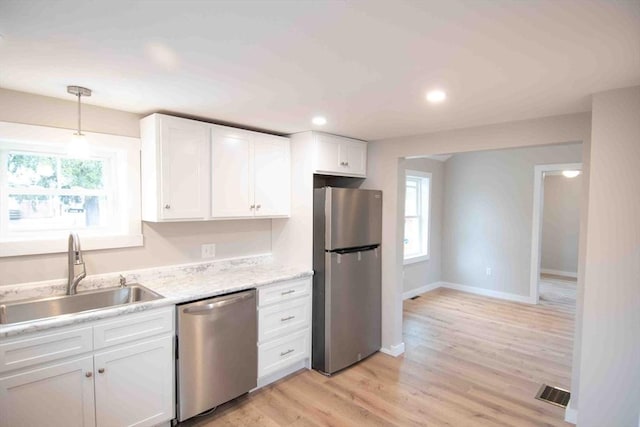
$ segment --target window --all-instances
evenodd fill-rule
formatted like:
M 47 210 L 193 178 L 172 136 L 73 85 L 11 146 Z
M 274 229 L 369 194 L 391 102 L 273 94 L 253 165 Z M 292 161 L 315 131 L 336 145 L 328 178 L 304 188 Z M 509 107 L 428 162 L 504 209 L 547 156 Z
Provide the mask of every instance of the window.
M 83 249 L 98 249 L 141 245 L 140 200 L 139 139 L 99 134 L 88 134 L 92 153 L 89 158 L 73 158 L 66 155 L 71 132 L 67 130 L 7 123 L 0 123 L 0 256 L 8 256 L 60 252 L 67 251 L 67 236 L 72 230 L 81 236 Z
M 405 264 L 429 259 L 429 226 L 430 192 L 431 174 L 423 172 L 406 170 L 405 216 L 404 247 L 404 256 Z

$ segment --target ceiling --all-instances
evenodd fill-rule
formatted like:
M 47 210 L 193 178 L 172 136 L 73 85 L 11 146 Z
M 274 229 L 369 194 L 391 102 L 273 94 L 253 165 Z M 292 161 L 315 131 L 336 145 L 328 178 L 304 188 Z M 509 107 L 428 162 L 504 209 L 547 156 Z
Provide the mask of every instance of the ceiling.
M 168 111 L 283 133 L 292 133 L 313 128 L 369 140 L 590 110 L 590 93 L 640 84 L 640 0 L 435 1 L 368 0 L 364 1 L 24 1 L 0 0 L 0 87 L 68 99 L 65 86 L 75 83 L 95 90 L 88 103 L 144 114 L 157 111 Z M 449 99 L 436 106 L 425 102 L 425 92 L 433 88 L 445 89 Z M 314 127 L 309 120 L 318 113 L 328 117 L 327 126 Z

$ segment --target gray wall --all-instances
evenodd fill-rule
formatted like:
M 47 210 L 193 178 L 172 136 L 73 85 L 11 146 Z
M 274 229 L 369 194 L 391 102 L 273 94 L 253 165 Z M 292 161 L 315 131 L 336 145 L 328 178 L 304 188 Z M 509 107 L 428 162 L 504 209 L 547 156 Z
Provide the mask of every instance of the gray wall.
M 534 167 L 538 164 L 569 163 L 581 161 L 581 144 L 560 145 L 476 152 L 456 154 L 445 163 L 444 211 L 443 232 L 443 281 L 522 296 L 529 296 L 531 251 Z M 485 274 L 487 266 L 492 269 L 491 277 Z
M 573 374 L 580 376 L 579 387 L 578 426 L 637 426 L 640 408 L 640 193 L 640 86 L 595 94 L 593 98 L 585 277 L 582 313 L 582 337 L 576 343 L 581 353 L 580 369 Z
M 271 252 L 272 233 L 270 220 L 244 220 L 236 221 L 194 222 L 161 224 L 143 223 L 144 247 L 90 251 L 85 254 L 88 274 L 94 274 L 165 265 L 201 261 L 200 245 L 206 243 L 216 243 L 216 258 L 225 258 Z M 77 105 L 69 95 L 69 101 L 8 90 L 0 89 L 0 121 L 31 124 L 72 129 L 77 125 Z M 9 284 L 62 278 L 66 276 L 66 253 L 0 258 L 0 286 Z M 139 137 L 139 115 L 105 108 L 83 105 L 83 130 L 134 137 Z
M 442 250 L 441 251 L 442 233 L 444 162 L 432 159 L 423 158 L 421 159 L 410 159 L 402 160 L 400 164 L 400 168 L 403 174 L 406 169 L 428 172 L 432 174 L 431 178 L 430 215 L 429 219 L 430 243 L 430 259 L 410 264 L 404 265 L 403 293 L 441 280 L 441 264 Z M 399 195 L 404 199 L 404 193 Z
M 402 312 L 402 273 L 403 269 L 402 256 L 402 237 L 400 232 L 403 224 L 402 209 L 398 195 L 402 193 L 404 186 L 400 179 L 399 158 L 434 155 L 445 153 L 457 153 L 493 149 L 499 149 L 584 141 L 589 140 L 591 131 L 591 113 L 579 113 L 575 114 L 504 123 L 375 141 L 368 146 L 368 176 L 363 184 L 363 188 L 383 190 L 382 279 L 382 344 L 384 348 L 394 351 L 401 351 L 403 347 Z
M 544 180 L 544 196 L 542 230 L 541 269 L 553 270 L 577 274 L 578 264 L 578 252 L 580 209 L 580 200 L 582 188 L 582 175 L 572 178 L 567 178 L 561 175 L 547 175 Z

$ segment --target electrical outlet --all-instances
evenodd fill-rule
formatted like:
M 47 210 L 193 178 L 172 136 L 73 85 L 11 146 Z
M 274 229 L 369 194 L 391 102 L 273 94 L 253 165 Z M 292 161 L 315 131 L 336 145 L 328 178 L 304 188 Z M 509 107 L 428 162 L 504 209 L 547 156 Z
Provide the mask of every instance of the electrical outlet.
M 204 244 L 202 245 L 201 246 L 201 257 L 204 258 L 214 258 L 215 256 L 215 244 Z
M 490 267 L 486 267 L 486 276 L 491 276 L 492 274 L 492 268 Z

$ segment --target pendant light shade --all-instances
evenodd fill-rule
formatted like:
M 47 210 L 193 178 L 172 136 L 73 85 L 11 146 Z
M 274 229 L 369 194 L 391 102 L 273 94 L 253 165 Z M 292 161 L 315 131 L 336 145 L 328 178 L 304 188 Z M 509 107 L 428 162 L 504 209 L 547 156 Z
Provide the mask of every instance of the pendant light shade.
M 78 104 L 78 123 L 77 132 L 73 134 L 68 147 L 68 155 L 72 157 L 85 158 L 89 156 L 90 150 L 86 136 L 82 133 L 81 126 L 81 96 L 91 96 L 92 92 L 90 89 L 78 86 L 67 86 L 67 92 L 73 95 L 77 96 Z

